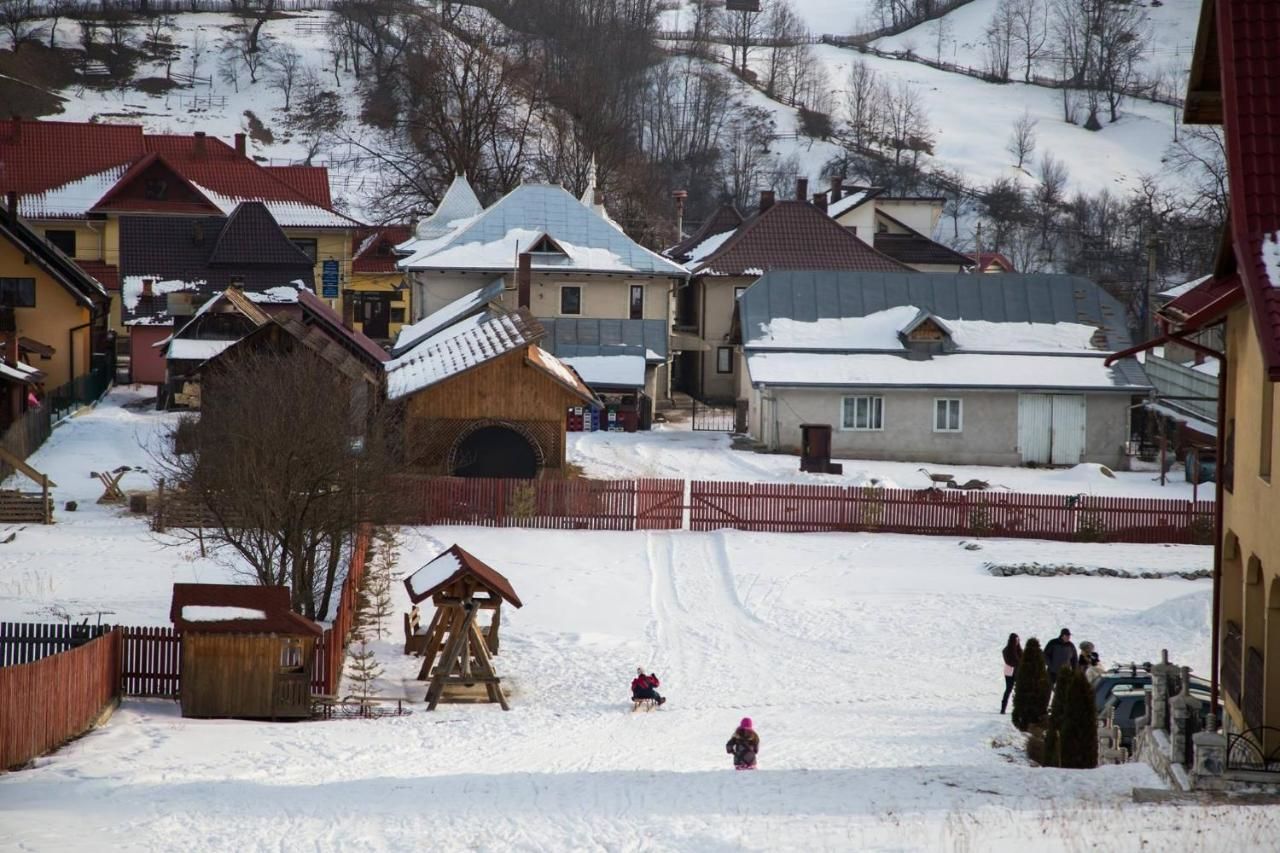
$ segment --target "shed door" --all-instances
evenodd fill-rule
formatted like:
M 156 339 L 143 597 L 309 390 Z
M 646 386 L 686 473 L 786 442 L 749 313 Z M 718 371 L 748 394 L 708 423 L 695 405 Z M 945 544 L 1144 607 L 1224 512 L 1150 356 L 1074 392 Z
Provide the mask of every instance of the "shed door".
M 1018 447 L 1024 464 L 1074 465 L 1080 462 L 1085 450 L 1086 420 L 1086 399 L 1081 395 L 1024 394 L 1019 396 Z

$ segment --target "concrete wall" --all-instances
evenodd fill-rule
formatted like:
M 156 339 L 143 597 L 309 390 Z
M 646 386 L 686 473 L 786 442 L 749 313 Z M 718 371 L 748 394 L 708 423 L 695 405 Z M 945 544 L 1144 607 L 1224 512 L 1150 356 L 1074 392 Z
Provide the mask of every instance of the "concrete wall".
M 645 285 L 643 319 L 659 319 L 670 322 L 672 314 L 672 290 L 676 284 L 670 277 L 614 276 L 546 273 L 535 271 L 532 278 L 530 309 L 535 316 L 544 317 L 572 316 L 589 318 L 626 319 L 630 317 L 630 286 L 636 284 Z M 503 304 L 514 311 L 518 304 L 514 273 L 415 272 L 411 274 L 413 283 L 413 317 L 415 321 L 435 312 L 449 303 L 488 284 L 498 277 L 502 277 L 506 285 L 503 297 Z M 582 312 L 577 315 L 561 315 L 560 310 L 560 287 L 566 284 L 582 286 Z
M 752 435 L 773 448 L 798 454 L 801 440 L 799 425 L 803 423 L 825 423 L 833 425 L 833 453 L 841 457 L 962 464 L 1019 465 L 1023 462 L 1017 446 L 1018 400 L 1017 392 L 980 391 L 843 391 L 836 389 L 752 389 L 749 422 Z M 1117 469 L 1125 463 L 1123 448 L 1128 435 L 1129 396 L 1121 394 L 1087 395 L 1086 450 L 1084 461 L 1097 462 Z M 841 409 L 843 396 L 878 395 L 884 398 L 883 429 L 877 432 L 841 429 Z M 960 432 L 934 432 L 933 427 L 934 400 L 942 397 L 963 399 L 963 426 Z
M 875 207 L 920 233 L 932 237 L 942 214 L 943 205 L 941 201 L 922 199 L 902 199 L 888 198 L 874 200 Z
M 836 221 L 843 226 L 852 230 L 855 235 L 868 245 L 873 245 L 875 229 L 875 200 L 870 200 L 836 218 Z

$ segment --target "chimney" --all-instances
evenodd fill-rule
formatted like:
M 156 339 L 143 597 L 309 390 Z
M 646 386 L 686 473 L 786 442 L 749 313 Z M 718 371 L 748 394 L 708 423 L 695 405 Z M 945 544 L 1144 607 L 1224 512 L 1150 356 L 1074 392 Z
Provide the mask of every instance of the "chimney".
M 232 275 L 229 282 L 231 288 L 242 292 L 244 288 L 244 276 Z
M 842 176 L 836 175 L 830 176 L 830 185 L 829 202 L 834 203 L 840 200 L 843 194 L 842 181 Z
M 241 157 L 246 157 L 246 133 L 241 132 L 234 135 L 236 153 Z
M 6 195 L 6 210 L 11 221 L 16 221 L 18 213 L 18 202 L 19 196 L 16 191 L 9 191 Z
M 826 192 L 813 193 L 812 199 L 814 206 L 826 214 L 828 207 L 828 197 Z
M 149 278 L 144 278 L 142 281 L 142 296 L 148 298 L 153 296 L 153 288 L 154 280 Z
M 531 255 L 527 252 L 521 252 L 518 258 L 517 285 L 518 307 L 527 309 L 531 308 Z
M 203 157 L 206 152 L 206 144 L 205 140 L 206 134 L 204 131 L 194 131 L 194 152 L 197 157 Z
M 761 190 L 759 205 L 759 212 L 762 213 L 772 207 L 775 201 L 775 191 L 771 190 Z
M 5 331 L 4 352 L 4 357 L 6 362 L 10 365 L 15 365 L 20 361 L 19 352 L 19 337 L 15 328 Z
M 798 177 L 796 181 L 796 200 L 801 201 L 807 200 L 808 196 L 808 181 L 807 177 Z
M 676 210 L 676 220 L 677 242 L 684 240 L 683 225 L 683 219 L 685 207 L 685 203 L 688 196 L 687 190 L 681 189 L 677 189 L 672 192 Z
M 603 207 L 605 203 L 604 195 L 602 191 L 596 190 L 593 195 L 593 206 Z

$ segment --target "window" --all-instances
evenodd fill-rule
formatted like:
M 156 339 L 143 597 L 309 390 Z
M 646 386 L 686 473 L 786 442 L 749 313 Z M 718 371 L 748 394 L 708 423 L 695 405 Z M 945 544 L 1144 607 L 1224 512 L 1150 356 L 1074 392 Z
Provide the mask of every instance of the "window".
M 1261 477 L 1269 481 L 1271 476 L 1272 456 L 1275 437 L 1273 433 L 1275 404 L 1274 383 L 1264 379 L 1261 405 L 1260 432 L 1260 450 L 1259 473 Z
M 732 359 L 733 351 L 731 347 L 718 347 L 716 355 L 716 372 L 722 374 L 733 372 Z
M 739 300 L 745 292 L 747 288 L 746 286 L 734 286 L 734 297 L 735 301 Z
M 73 230 L 45 230 L 45 236 L 48 241 L 62 252 L 69 257 L 74 257 L 76 250 L 76 232 Z
M 390 311 L 390 322 L 395 323 L 405 323 L 405 309 L 402 307 L 392 307 Z
M 934 424 L 933 428 L 935 432 L 960 432 L 962 428 L 962 401 L 958 399 L 934 399 Z
M 562 285 L 560 291 L 560 314 L 565 315 L 580 315 L 582 312 L 582 290 L 580 286 Z
M 302 656 L 302 645 L 296 640 L 283 640 L 281 646 L 280 669 L 286 671 L 292 671 L 299 670 L 303 667 Z
M 643 319 L 644 299 L 644 285 L 630 285 L 629 315 L 630 319 L 635 320 Z
M 312 264 L 315 264 L 318 255 L 317 248 L 317 240 L 306 238 L 295 238 L 290 241 L 309 258 Z
M 0 277 L 0 306 L 11 307 L 33 308 L 36 304 L 35 278 Z
M 876 396 L 860 396 L 843 398 L 842 417 L 842 430 L 859 430 L 878 431 L 883 429 L 883 398 Z

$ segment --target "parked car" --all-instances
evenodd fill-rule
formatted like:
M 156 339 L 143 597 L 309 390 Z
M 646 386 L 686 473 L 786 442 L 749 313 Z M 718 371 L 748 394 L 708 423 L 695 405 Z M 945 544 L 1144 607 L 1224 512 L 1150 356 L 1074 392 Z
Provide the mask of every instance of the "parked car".
M 1152 680 L 1149 663 L 1113 666 L 1101 677 L 1094 684 L 1096 708 L 1100 715 L 1112 693 L 1119 688 L 1134 688 L 1140 696 L 1143 688 L 1151 684 Z M 1205 679 L 1192 675 L 1191 680 L 1192 691 L 1200 690 L 1208 694 L 1211 684 Z
M 1110 709 L 1114 708 L 1114 723 L 1121 731 L 1121 746 L 1132 750 L 1138 722 L 1146 715 L 1145 690 L 1141 687 L 1120 684 L 1112 692 L 1104 705 L 1099 711 L 1099 719 L 1103 718 Z M 1190 694 L 1197 703 L 1197 716 L 1202 720 L 1208 715 L 1211 705 L 1208 687 L 1201 688 L 1193 684 Z

